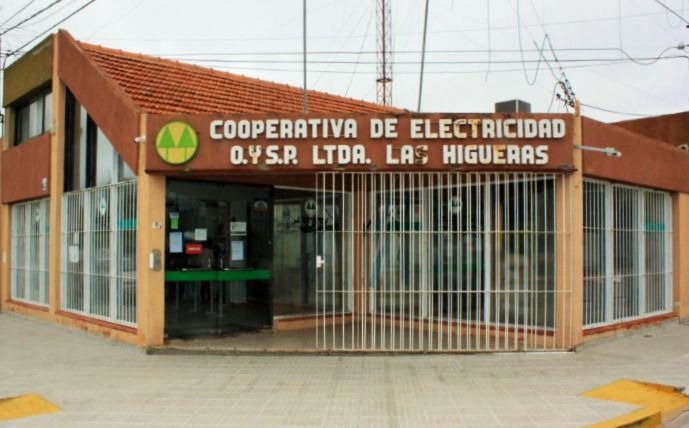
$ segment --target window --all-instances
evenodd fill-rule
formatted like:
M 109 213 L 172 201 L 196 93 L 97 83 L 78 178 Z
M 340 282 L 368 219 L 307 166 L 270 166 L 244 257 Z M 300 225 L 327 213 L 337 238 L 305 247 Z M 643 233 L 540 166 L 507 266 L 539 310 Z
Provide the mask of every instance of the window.
M 586 180 L 584 191 L 584 327 L 592 327 L 645 317 L 670 311 L 672 302 L 671 241 L 672 229 L 669 193 L 593 180 Z
M 48 273 L 49 253 L 48 249 L 49 233 L 49 198 L 39 200 L 23 203 L 13 204 L 11 214 L 12 218 L 11 289 L 12 299 L 39 305 L 48 305 Z
M 66 111 L 65 158 L 65 192 L 63 199 L 61 290 L 62 294 L 61 303 L 62 309 L 113 322 L 128 325 L 136 325 L 136 185 L 135 176 L 118 155 L 106 136 L 72 94 L 67 92 Z
M 52 119 L 52 94 L 49 92 L 42 92 L 42 93 L 29 99 L 28 101 L 15 107 L 16 116 L 14 145 L 18 145 L 29 139 L 50 131 Z
M 129 325 L 136 325 L 136 180 L 123 183 L 70 192 L 63 195 L 62 256 L 62 294 L 61 303 L 63 309 L 114 322 Z
M 65 170 L 65 192 L 113 184 L 133 179 L 135 175 L 118 154 L 107 137 L 69 91 L 66 98 Z

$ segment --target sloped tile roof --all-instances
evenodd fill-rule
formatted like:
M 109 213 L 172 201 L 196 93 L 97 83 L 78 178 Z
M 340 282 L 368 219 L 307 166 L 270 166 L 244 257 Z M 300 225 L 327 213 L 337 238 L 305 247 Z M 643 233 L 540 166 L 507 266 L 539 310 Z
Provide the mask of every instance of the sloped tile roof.
M 99 68 L 117 83 L 142 111 L 152 113 L 241 113 L 300 112 L 303 108 L 303 91 L 299 88 L 164 59 L 121 51 L 85 43 L 77 43 Z M 402 110 L 316 91 L 308 91 L 309 111 L 317 113 L 357 112 L 368 113 L 386 113 L 401 112 Z

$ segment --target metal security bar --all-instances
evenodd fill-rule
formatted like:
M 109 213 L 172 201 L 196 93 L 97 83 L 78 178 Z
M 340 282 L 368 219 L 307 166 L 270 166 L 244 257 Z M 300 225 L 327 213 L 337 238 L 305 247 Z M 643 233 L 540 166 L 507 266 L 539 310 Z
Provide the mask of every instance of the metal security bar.
M 593 180 L 585 180 L 584 188 L 584 327 L 589 328 L 670 312 L 672 305 L 672 256 L 671 252 L 672 230 L 670 194 L 665 192 Z
M 61 254 L 62 266 L 62 309 L 93 317 L 127 325 L 136 325 L 136 180 L 118 184 L 65 193 L 63 201 L 62 250 Z
M 342 199 L 344 212 L 351 212 L 351 222 L 319 224 L 318 252 L 323 262 L 317 273 L 317 345 L 320 349 L 370 351 L 490 351 L 565 349 L 571 346 L 571 273 L 557 267 L 570 261 L 571 194 L 569 177 L 557 174 L 512 173 L 318 173 L 317 203 L 324 206 L 332 204 L 336 196 L 348 192 L 352 197 Z M 351 269 L 351 282 L 342 284 L 349 276 L 336 273 Z
M 11 256 L 11 299 L 43 306 L 48 306 L 48 288 L 49 256 L 48 246 L 49 240 L 49 230 L 50 200 L 46 198 L 29 202 L 13 204 L 11 213 L 12 229 L 11 243 L 12 247 Z

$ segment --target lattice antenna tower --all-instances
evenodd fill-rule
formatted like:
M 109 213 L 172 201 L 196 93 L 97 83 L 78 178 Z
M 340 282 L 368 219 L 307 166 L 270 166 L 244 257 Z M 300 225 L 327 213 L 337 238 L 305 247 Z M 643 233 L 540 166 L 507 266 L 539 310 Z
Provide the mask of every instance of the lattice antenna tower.
M 377 89 L 377 103 L 384 105 L 392 105 L 392 56 L 391 7 L 390 0 L 376 0 L 377 36 L 377 71 L 376 75 Z

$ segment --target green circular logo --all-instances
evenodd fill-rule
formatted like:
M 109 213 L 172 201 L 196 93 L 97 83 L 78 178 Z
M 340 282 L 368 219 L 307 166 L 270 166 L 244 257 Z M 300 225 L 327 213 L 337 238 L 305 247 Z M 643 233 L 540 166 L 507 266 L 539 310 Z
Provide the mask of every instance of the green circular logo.
M 156 139 L 156 151 L 161 159 L 167 163 L 173 165 L 180 165 L 189 162 L 196 154 L 198 147 L 198 140 L 196 132 L 189 124 L 179 121 L 174 121 L 166 124 L 159 130 Z

